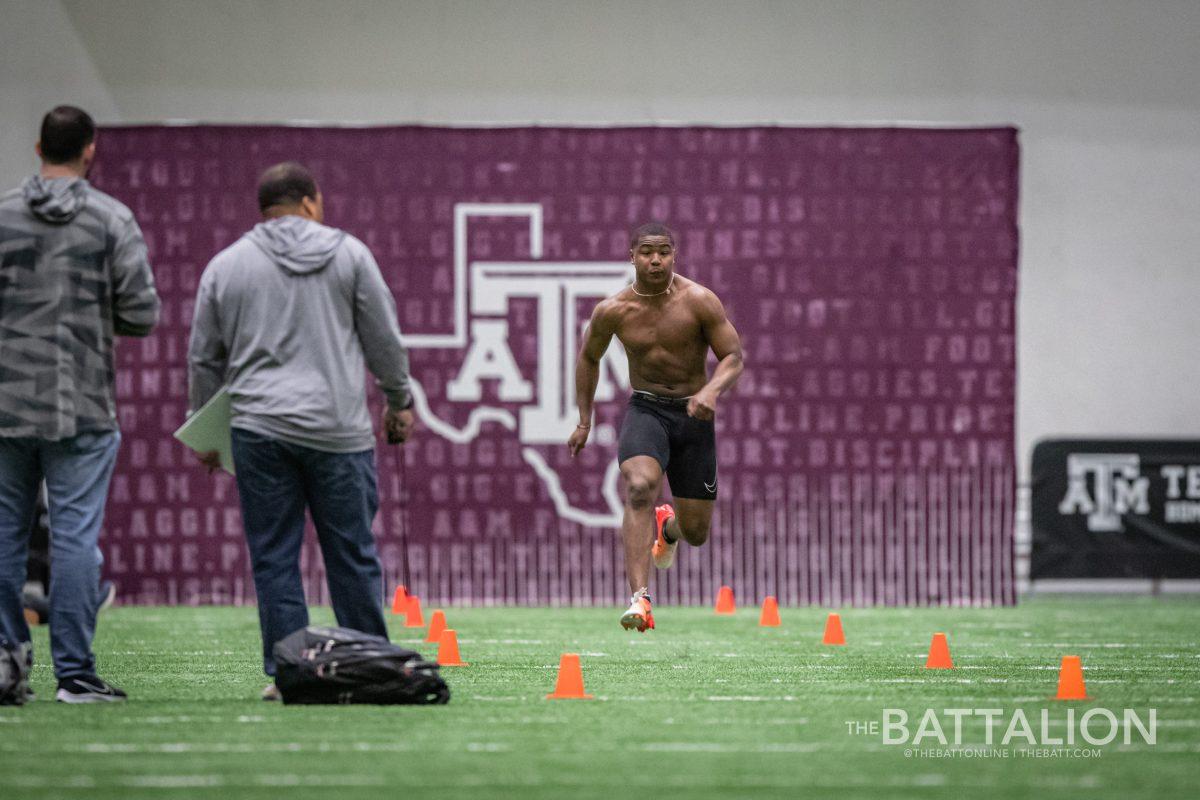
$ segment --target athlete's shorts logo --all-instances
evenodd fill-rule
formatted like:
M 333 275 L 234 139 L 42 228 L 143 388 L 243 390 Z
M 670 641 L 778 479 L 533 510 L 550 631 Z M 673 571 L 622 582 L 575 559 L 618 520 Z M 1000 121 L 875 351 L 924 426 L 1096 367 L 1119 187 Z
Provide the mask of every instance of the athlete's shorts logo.
M 455 443 L 474 440 L 484 422 L 493 421 L 517 433 L 524 458 L 546 484 L 560 516 L 590 526 L 619 526 L 622 508 L 616 489 L 618 466 L 614 460 L 606 471 L 603 493 L 608 512 L 594 513 L 572 507 L 556 474 L 533 445 L 563 444 L 575 421 L 574 363 L 584 327 L 576 317 L 577 300 L 609 297 L 633 280 L 633 267 L 627 262 L 550 262 L 543 260 L 543 210 L 540 204 L 464 203 L 454 206 L 454 330 L 450 333 L 404 333 L 403 342 L 410 348 L 467 348 L 460 369 L 446 388 L 447 400 L 475 404 L 483 399 L 483 380 L 495 380 L 500 401 L 521 404 L 516 418 L 505 408 L 483 406 L 473 409 L 464 428 L 456 428 L 433 414 L 418 380 L 413 380 L 415 406 L 419 417 L 430 430 Z M 468 255 L 468 228 L 470 217 L 527 217 L 530 261 L 472 261 Z M 535 376 L 523 374 L 510 346 L 507 317 L 510 301 L 519 298 L 534 299 L 537 307 L 537 363 Z M 619 388 L 628 388 L 628 366 L 623 348 L 614 340 L 602 363 L 596 401 L 613 400 Z M 594 443 L 607 444 L 616 439 L 612 428 L 600 427 L 594 433 Z

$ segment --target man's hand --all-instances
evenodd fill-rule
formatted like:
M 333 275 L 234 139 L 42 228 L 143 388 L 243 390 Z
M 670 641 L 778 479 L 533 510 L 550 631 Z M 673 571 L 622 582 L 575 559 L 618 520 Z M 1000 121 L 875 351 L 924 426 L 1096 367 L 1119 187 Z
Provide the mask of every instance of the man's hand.
M 415 419 L 412 409 L 392 410 L 385 408 L 382 418 L 382 425 L 389 444 L 404 444 L 412 433 L 415 427 Z
M 718 394 L 716 390 L 705 387 L 689 399 L 687 407 L 688 415 L 701 421 L 710 421 L 714 419 Z
M 221 468 L 220 454 L 217 450 L 202 452 L 197 452 L 196 457 L 200 464 L 206 467 L 209 475 Z
M 590 426 L 576 426 L 569 438 L 567 443 L 572 457 L 575 457 L 585 446 L 589 437 L 590 431 Z

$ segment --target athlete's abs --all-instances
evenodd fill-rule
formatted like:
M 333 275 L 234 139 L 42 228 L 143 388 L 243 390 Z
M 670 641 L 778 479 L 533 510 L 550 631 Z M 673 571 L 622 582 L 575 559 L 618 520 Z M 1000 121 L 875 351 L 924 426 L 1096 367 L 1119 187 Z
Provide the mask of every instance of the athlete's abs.
M 699 321 L 687 306 L 659 310 L 643 309 L 624 315 L 615 333 L 625 348 L 629 362 L 630 380 L 632 388 L 670 397 L 684 397 L 695 393 L 707 383 L 706 358 L 709 346 L 703 335 Z

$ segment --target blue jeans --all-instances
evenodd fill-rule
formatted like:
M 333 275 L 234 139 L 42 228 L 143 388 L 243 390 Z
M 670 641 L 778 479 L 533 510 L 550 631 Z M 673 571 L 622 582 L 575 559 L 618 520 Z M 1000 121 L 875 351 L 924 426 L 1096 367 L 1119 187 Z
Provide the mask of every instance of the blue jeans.
M 59 441 L 24 437 L 0 439 L 0 643 L 15 646 L 31 640 L 23 612 L 21 594 L 26 575 L 26 562 L 32 521 L 39 485 L 45 479 L 50 530 L 50 640 L 56 678 L 95 675 L 95 658 L 91 648 L 99 602 L 99 576 L 102 559 L 97 545 L 108 491 L 120 440 L 118 431 L 94 431 Z
M 383 596 L 382 571 L 370 526 L 378 508 L 374 452 L 331 453 L 297 445 L 235 427 L 232 431 L 232 449 L 244 525 L 258 599 L 264 668 L 267 675 L 275 675 L 273 644 L 309 623 L 300 568 L 306 506 L 312 516 L 325 566 L 333 609 L 340 625 L 387 638 L 387 631 L 382 609 Z

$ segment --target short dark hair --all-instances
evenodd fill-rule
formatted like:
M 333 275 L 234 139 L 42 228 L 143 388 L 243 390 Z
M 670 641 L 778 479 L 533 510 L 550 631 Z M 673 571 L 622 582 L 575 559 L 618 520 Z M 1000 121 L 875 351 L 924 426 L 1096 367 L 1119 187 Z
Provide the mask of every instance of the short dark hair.
M 73 106 L 60 105 L 48 112 L 43 118 L 40 131 L 40 149 L 43 160 L 52 164 L 60 164 L 72 162 L 80 158 L 86 146 L 95 140 L 95 124 L 91 117 L 83 110 Z
M 667 237 L 672 247 L 675 247 L 675 236 L 673 231 L 664 224 L 656 222 L 649 222 L 639 226 L 632 231 L 630 246 L 631 250 L 636 249 L 639 239 L 645 236 L 663 236 Z
M 315 199 L 319 193 L 315 179 L 308 169 L 298 162 L 284 162 L 270 167 L 262 173 L 258 183 L 257 194 L 260 211 L 264 211 L 270 207 L 278 205 L 298 205 L 305 197 Z

